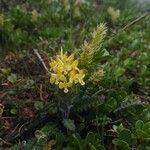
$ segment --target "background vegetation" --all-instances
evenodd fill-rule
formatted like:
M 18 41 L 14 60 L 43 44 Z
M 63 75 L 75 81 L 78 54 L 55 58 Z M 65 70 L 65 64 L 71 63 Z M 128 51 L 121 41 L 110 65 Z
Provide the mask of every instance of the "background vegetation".
M 146 150 L 150 150 L 150 58 L 150 21 L 149 10 L 150 2 L 140 2 L 129 0 L 94 0 L 61 0 L 2 0 L 0 3 L 1 10 L 0 19 L 0 113 L 0 149 L 20 150 L 19 149 L 31 150 L 29 149 L 38 150 L 108 150 L 127 150 L 131 149 Z M 101 23 L 105 23 L 107 28 L 107 34 L 95 52 L 92 65 L 88 66 L 88 71 L 85 80 L 85 85 L 76 87 L 66 95 L 60 90 L 49 82 L 49 76 L 32 49 L 37 49 L 47 67 L 49 67 L 49 61 L 51 57 L 59 53 L 61 47 L 69 53 L 75 52 L 80 53 L 85 42 L 89 42 L 93 39 L 92 35 L 93 31 L 98 32 L 97 27 Z M 96 76 L 97 66 L 104 69 L 104 76 Z

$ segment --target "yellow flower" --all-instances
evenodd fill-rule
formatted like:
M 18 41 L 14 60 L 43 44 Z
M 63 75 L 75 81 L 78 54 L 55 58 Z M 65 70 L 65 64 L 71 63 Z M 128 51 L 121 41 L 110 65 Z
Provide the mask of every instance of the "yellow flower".
M 57 75 L 53 73 L 51 74 L 50 83 L 53 84 L 55 82 L 56 78 Z
M 74 54 L 71 54 L 69 57 L 66 52 L 64 55 L 62 47 L 61 50 L 60 55 L 56 55 L 56 57 L 52 59 L 51 58 L 50 64 L 49 62 L 51 72 L 50 81 L 51 84 L 57 84 L 60 89 L 64 89 L 65 94 L 66 93 L 70 90 L 67 90 L 74 85 L 73 84 L 81 83 L 79 84 L 83 85 L 86 83 L 83 80 L 85 76 L 85 72 L 82 68 L 81 71 L 78 67 L 79 62 L 77 58 L 76 60 Z
M 67 58 L 67 62 L 71 62 L 70 63 L 74 60 L 74 54 L 72 54 Z
M 83 79 L 85 76 L 85 71 L 83 70 L 79 70 L 79 74 L 77 74 L 77 78 L 79 83 L 82 85 L 86 84 L 85 83 L 83 80 Z

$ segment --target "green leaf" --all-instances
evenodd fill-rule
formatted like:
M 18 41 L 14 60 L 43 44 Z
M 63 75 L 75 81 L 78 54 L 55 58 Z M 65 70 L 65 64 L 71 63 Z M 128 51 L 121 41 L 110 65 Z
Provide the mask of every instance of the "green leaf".
M 89 144 L 89 150 L 96 150 L 95 146 L 90 143 Z
M 119 133 L 120 132 L 125 129 L 123 126 L 122 122 L 118 127 L 117 129 Z
M 110 55 L 108 51 L 105 49 L 103 49 L 103 57 L 109 56 Z
M 116 139 L 115 139 L 111 142 L 114 144 L 120 147 L 121 149 L 122 150 L 130 150 L 129 145 L 128 143 L 122 140 Z
M 102 125 L 107 125 L 108 124 L 112 121 L 111 118 L 110 118 L 105 115 L 101 116 L 97 116 L 96 119 L 96 121 L 100 127 Z
M 10 74 L 11 70 L 10 68 L 4 68 L 0 69 L 0 71 L 1 71 L 3 75 L 7 75 Z
M 89 132 L 86 137 L 86 140 L 88 143 L 93 141 L 94 140 L 95 142 L 95 137 L 93 132 Z
M 10 113 L 13 114 L 17 114 L 17 109 L 14 108 L 10 110 Z
M 17 76 L 15 74 L 11 73 L 8 77 L 9 78 L 7 78 L 9 82 L 14 83 L 17 81 Z
M 129 145 L 132 144 L 132 138 L 131 131 L 127 129 L 122 130 L 119 134 L 119 138 L 118 136 L 119 139 L 124 141 L 128 143 Z
M 62 122 L 65 127 L 70 130 L 73 131 L 75 130 L 75 125 L 73 120 L 69 119 L 64 119 L 63 122 Z
M 150 137 L 150 122 L 148 122 L 144 124 L 143 130 L 149 134 Z
M 145 144 L 141 143 L 143 144 L 139 144 L 138 146 L 138 150 L 146 150 Z
M 43 102 L 39 101 L 35 101 L 34 106 L 35 109 L 37 110 L 41 110 L 45 107 L 44 106 Z
M 147 145 L 146 150 L 150 150 L 150 146 L 148 146 Z
M 142 120 L 146 121 L 150 121 L 150 110 L 148 109 L 144 109 L 142 113 L 142 117 L 141 115 L 142 119 Z
M 120 77 L 122 74 L 123 76 L 123 74 L 125 71 L 125 69 L 120 67 L 118 67 L 115 71 L 114 73 L 116 77 Z
M 101 50 L 101 49 L 97 51 L 94 55 L 94 61 L 102 61 L 107 60 L 110 56 L 109 52 L 105 49 Z
M 127 58 L 124 62 L 124 67 L 127 67 L 131 65 L 132 63 L 132 62 L 131 58 Z
M 82 146 L 83 143 L 81 138 L 79 134 L 77 133 L 78 134 L 73 134 L 69 140 L 70 140 L 71 144 L 74 148 L 78 150 L 82 150 L 83 149 Z
M 138 137 L 141 138 L 149 138 L 149 134 L 142 130 L 138 129 L 136 131 Z
M 114 110 L 117 105 L 117 101 L 113 98 L 111 98 L 107 101 L 106 108 L 107 110 L 108 108 L 108 112 L 110 112 Z
M 118 130 L 118 126 L 114 125 L 113 126 L 113 131 L 117 133 L 118 133 L 117 128 Z
M 142 129 L 144 125 L 144 122 L 142 120 L 138 120 L 135 125 L 136 129 Z

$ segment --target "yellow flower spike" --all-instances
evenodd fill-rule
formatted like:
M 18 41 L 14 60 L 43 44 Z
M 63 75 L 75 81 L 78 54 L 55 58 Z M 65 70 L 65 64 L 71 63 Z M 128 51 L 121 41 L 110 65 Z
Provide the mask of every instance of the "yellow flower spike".
M 75 85 L 76 84 L 80 81 L 76 78 L 74 80 Z
M 63 48 L 61 46 L 61 59 L 63 56 Z
M 72 68 L 76 69 L 78 64 L 79 63 L 77 59 L 71 64 L 71 65 Z
M 76 75 L 75 70 L 72 70 L 69 74 L 69 82 L 73 83 L 73 82 L 76 77 L 75 78 Z
M 51 73 L 53 74 L 51 74 L 50 83 L 53 84 L 55 82 L 56 78 L 56 74 Z
M 66 82 L 67 80 L 65 76 L 63 75 L 60 76 L 60 81 L 62 81 Z
M 82 85 L 86 84 L 85 83 L 83 80 L 84 76 L 85 78 L 85 74 L 84 70 L 78 68 L 79 60 L 74 58 L 75 56 L 76 55 L 72 54 L 68 56 L 66 52 L 64 55 L 62 47 L 61 50 L 60 55 L 56 55 L 56 57 L 50 60 L 52 61 L 49 64 L 51 68 L 50 67 L 51 72 L 50 81 L 51 84 L 55 83 L 60 89 L 64 89 L 64 93 L 68 93 L 69 89 L 70 88 L 75 84 L 80 83 Z
M 70 65 L 66 65 L 65 69 L 66 70 L 65 73 L 66 74 L 68 73 L 66 72 L 71 70 L 71 66 Z
M 59 84 L 59 88 L 62 89 L 64 88 L 64 86 L 63 82 L 60 82 Z
M 72 87 L 73 84 L 70 82 L 68 82 L 68 87 Z
M 69 91 L 66 87 L 64 90 L 64 93 L 68 93 Z
M 57 66 L 57 62 L 55 60 L 51 60 L 50 64 L 49 62 L 50 67 L 52 67 L 52 68 L 56 66 Z
M 72 54 L 67 58 L 67 62 L 72 62 L 74 59 L 74 54 Z
M 59 56 L 62 60 L 66 60 L 67 58 L 67 54 L 65 54 L 67 53 L 63 54 L 63 48 L 61 46 L 61 51 L 60 55 L 57 55 L 58 58 Z
M 63 61 L 59 58 L 56 59 L 58 60 L 56 60 L 59 66 L 63 66 L 64 65 Z
M 79 81 L 81 85 L 85 85 L 85 82 L 81 80 Z
M 64 83 L 62 82 L 59 83 L 59 88 L 62 89 L 64 88 L 64 92 L 66 93 L 70 90 L 68 90 L 68 85 L 65 81 Z
M 77 79 L 78 79 L 80 84 L 83 85 L 85 84 L 83 80 L 84 76 L 85 78 L 85 74 L 84 70 L 79 70 L 79 74 L 77 75 Z

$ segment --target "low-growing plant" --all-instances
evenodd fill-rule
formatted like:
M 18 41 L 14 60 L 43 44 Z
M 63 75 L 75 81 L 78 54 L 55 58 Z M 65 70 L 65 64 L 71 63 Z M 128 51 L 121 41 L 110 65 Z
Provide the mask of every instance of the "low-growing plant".
M 149 15 L 147 12 L 143 15 L 141 10 L 134 2 L 113 0 L 114 1 L 92 1 L 64 0 L 60 1 L 42 0 L 32 0 L 27 2 L 15 1 L 6 3 L 3 1 L 4 8 L 0 18 L 0 37 L 2 42 L 0 51 L 7 51 L 0 61 L 0 147 L 13 150 L 23 149 L 52 150 L 105 150 L 109 149 L 120 150 L 128 150 L 132 149 L 145 150 L 149 150 L 150 140 L 150 112 L 149 97 L 150 85 L 149 78 L 150 74 L 149 67 L 149 22 Z M 98 25 L 99 22 L 105 22 Z M 134 4 L 134 8 L 130 7 Z

